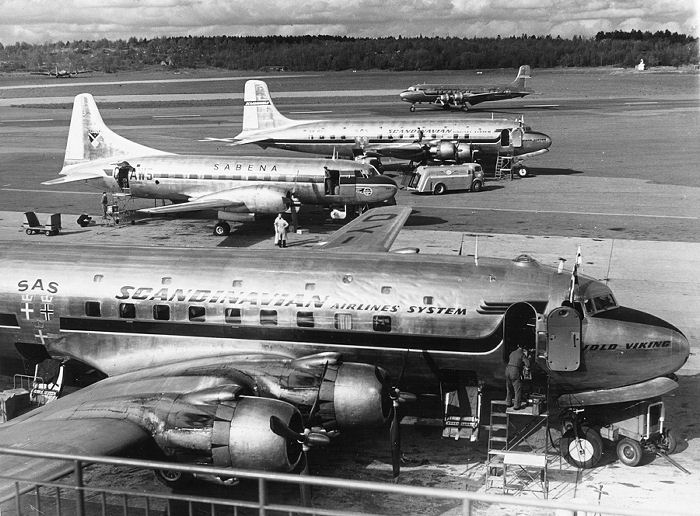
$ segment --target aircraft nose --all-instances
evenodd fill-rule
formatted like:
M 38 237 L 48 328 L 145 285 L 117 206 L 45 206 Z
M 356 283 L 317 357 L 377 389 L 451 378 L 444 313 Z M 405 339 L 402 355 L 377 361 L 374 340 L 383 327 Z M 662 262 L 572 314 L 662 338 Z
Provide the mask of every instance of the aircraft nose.
M 523 141 L 530 149 L 530 152 L 549 149 L 552 143 L 551 138 L 547 135 L 543 133 L 539 132 L 527 131 L 524 136 Z
M 406 90 L 402 92 L 401 91 L 400 96 L 401 100 L 404 101 L 410 102 L 412 98 L 413 94 L 413 92 L 409 90 Z
M 361 200 L 367 202 L 378 202 L 389 199 L 395 196 L 398 191 L 398 187 L 392 179 L 386 176 L 377 175 L 369 177 L 357 179 L 356 186 L 357 197 Z

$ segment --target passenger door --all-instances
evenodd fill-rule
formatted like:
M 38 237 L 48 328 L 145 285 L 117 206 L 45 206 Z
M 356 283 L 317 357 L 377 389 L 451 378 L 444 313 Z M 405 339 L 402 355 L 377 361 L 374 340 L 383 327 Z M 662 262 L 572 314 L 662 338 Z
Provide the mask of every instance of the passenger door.
M 547 318 L 548 337 L 547 342 L 547 364 L 552 371 L 575 371 L 580 367 L 581 349 L 581 319 L 578 311 L 573 308 L 562 306 L 551 311 Z

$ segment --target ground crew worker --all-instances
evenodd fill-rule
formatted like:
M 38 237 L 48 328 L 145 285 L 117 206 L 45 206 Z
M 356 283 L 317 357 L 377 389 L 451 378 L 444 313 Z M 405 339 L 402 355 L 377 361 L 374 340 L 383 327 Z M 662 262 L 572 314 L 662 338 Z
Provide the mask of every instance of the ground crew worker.
M 281 213 L 278 213 L 278 215 L 274 222 L 275 234 L 275 244 L 279 247 L 287 248 L 286 239 L 286 234 L 288 225 L 287 221 L 283 218 Z
M 508 407 L 514 406 L 515 411 L 525 407 L 524 403 L 521 406 L 522 384 L 521 376 L 523 367 L 529 367 L 529 359 L 523 348 L 522 344 L 519 344 L 517 349 L 510 353 L 508 362 L 505 373 L 506 379 L 506 403 Z
M 108 197 L 106 192 L 103 192 L 101 202 L 103 210 L 103 219 L 107 219 L 107 207 L 109 203 Z

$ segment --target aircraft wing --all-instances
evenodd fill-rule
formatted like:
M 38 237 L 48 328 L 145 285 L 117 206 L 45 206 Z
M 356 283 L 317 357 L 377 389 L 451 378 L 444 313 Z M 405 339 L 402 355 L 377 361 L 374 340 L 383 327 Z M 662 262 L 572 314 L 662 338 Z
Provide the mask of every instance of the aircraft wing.
M 227 209 L 237 211 L 255 213 L 273 213 L 284 211 L 287 207 L 286 191 L 281 188 L 277 188 L 264 185 L 252 185 L 250 186 L 243 186 L 190 198 L 187 202 L 138 210 L 145 213 L 154 214 L 181 213 L 190 211 Z
M 408 207 L 402 206 L 388 206 L 369 210 L 359 217 L 332 234 L 318 249 L 328 250 L 335 252 L 359 251 L 372 252 L 387 252 L 395 240 L 412 210 Z
M 0 424 L 0 446 L 39 451 L 85 455 L 112 455 L 151 436 L 143 429 L 130 422 L 111 419 L 39 421 L 28 419 L 16 424 Z M 71 462 L 0 454 L 3 477 L 21 478 L 33 481 L 51 481 L 59 478 L 72 471 L 74 466 Z M 0 503 L 15 495 L 15 484 L 3 478 L 0 482 Z M 31 484 L 20 486 L 29 489 Z

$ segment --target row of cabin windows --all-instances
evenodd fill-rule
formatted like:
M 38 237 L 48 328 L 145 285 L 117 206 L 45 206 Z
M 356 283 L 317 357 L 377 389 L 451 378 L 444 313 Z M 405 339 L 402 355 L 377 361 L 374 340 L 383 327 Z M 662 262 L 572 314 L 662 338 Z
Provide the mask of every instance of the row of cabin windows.
M 334 328 L 342 330 L 350 330 L 353 326 L 352 313 L 335 313 L 334 318 Z M 391 317 L 387 315 L 373 315 L 373 331 L 391 332 Z M 276 326 L 278 322 L 278 314 L 276 310 L 268 310 L 262 309 L 259 313 L 259 323 L 264 326 Z M 314 313 L 310 311 L 299 311 L 296 315 L 297 327 L 310 328 L 315 327 Z M 155 304 L 152 308 L 153 320 L 168 321 L 171 317 L 170 305 Z M 204 306 L 193 305 L 188 307 L 188 319 L 193 322 L 206 322 L 206 310 Z M 240 308 L 226 308 L 224 312 L 224 319 L 227 324 L 242 324 L 242 313 Z M 136 319 L 136 305 L 132 303 L 119 303 L 119 317 L 125 319 Z M 87 301 L 85 305 L 85 315 L 89 317 L 101 317 L 101 302 Z
M 416 135 L 413 133 L 407 133 L 406 137 L 410 139 L 415 139 Z M 403 139 L 405 133 L 398 133 L 396 138 Z M 453 139 L 459 139 L 460 135 L 457 133 L 453 133 Z M 316 137 L 320 140 L 326 139 L 325 135 L 320 135 Z M 327 138 L 331 140 L 336 140 L 336 135 L 331 135 Z M 387 135 L 387 139 L 392 140 L 396 137 L 393 135 Z M 437 134 L 430 134 L 429 136 L 433 139 L 437 139 Z M 383 141 L 384 135 L 380 134 L 376 138 Z M 462 139 L 469 139 L 469 134 L 464 134 Z M 419 132 L 418 137 L 422 139 L 425 135 Z M 340 140 L 346 140 L 346 136 L 342 135 L 344 136 L 340 136 Z M 314 140 L 314 135 L 311 135 L 309 139 Z

